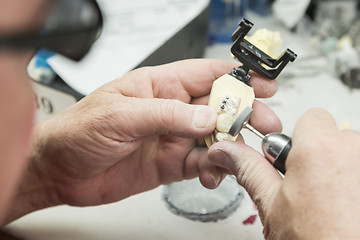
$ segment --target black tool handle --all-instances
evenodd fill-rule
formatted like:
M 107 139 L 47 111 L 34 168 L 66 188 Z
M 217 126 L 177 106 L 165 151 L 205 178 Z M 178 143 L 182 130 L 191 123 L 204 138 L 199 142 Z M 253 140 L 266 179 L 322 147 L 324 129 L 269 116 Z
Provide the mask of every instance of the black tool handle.
M 282 133 L 270 133 L 266 135 L 265 135 L 262 141 L 262 146 L 263 152 L 267 160 L 277 169 L 282 173 L 285 174 L 286 170 L 285 165 L 286 159 L 291 148 L 291 138 L 288 136 Z
M 291 148 L 291 141 L 289 141 L 281 151 L 278 156 L 273 163 L 273 166 L 277 169 L 283 174 L 285 174 L 286 171 L 285 167 L 285 163 L 289 152 Z

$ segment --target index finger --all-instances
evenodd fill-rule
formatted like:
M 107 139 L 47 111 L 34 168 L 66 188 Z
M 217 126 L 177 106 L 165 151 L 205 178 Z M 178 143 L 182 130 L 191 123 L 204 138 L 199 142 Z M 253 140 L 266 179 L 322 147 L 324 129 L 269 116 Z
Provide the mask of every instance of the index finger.
M 193 97 L 199 97 L 204 96 L 209 94 L 213 83 L 215 80 L 225 74 L 230 72 L 236 65 L 227 61 L 211 59 L 193 59 L 189 60 L 184 60 L 158 66 L 154 69 L 153 73 L 153 77 L 163 85 L 163 81 L 172 82 L 181 82 L 182 86 L 189 95 Z
M 151 82 L 159 86 L 163 89 L 166 86 L 171 87 L 180 82 L 185 91 L 192 97 L 201 97 L 209 94 L 213 83 L 215 80 L 225 74 L 229 73 L 234 67 L 238 67 L 239 64 L 229 62 L 221 60 L 209 59 L 193 59 L 189 60 L 184 60 L 158 66 L 147 69 L 151 73 L 146 75 L 151 78 Z M 277 90 L 277 84 L 275 80 L 268 80 L 258 74 L 251 72 L 250 84 L 253 86 L 256 97 L 269 97 L 275 94 Z
M 293 133 L 293 141 L 295 142 L 300 138 L 309 134 L 316 134 L 319 132 L 338 130 L 337 129 L 336 123 L 334 119 L 326 110 L 319 108 L 313 108 L 309 110 L 298 120 L 298 121 L 295 126 Z

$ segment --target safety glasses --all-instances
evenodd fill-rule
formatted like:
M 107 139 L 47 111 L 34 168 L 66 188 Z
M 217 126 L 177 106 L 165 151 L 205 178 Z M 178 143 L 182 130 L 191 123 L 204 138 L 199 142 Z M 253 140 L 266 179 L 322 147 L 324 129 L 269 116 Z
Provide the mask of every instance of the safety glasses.
M 103 18 L 99 6 L 95 0 L 53 0 L 52 4 L 43 25 L 39 29 L 10 35 L 0 35 L 0 48 L 33 48 L 38 49 L 45 48 L 65 56 L 74 60 L 79 60 L 87 54 L 93 44 L 100 35 L 103 23 Z

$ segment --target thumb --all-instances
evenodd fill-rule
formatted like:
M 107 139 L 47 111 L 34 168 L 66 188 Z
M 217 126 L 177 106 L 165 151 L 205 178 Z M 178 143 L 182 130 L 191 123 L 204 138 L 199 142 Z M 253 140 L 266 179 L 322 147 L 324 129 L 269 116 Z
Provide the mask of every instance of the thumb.
M 156 98 L 152 99 L 135 99 L 132 104 L 133 114 L 131 114 L 131 120 L 130 122 L 132 134 L 143 136 L 149 136 L 154 134 L 169 135 L 174 135 L 184 137 L 197 138 L 211 133 L 215 127 L 217 116 L 216 112 L 210 107 L 203 105 L 195 105 L 187 104 L 178 100 L 168 99 L 159 99 Z
M 319 108 L 312 108 L 308 110 L 307 110 L 301 118 L 297 122 L 293 132 L 293 141 L 298 142 L 298 139 L 300 139 L 304 136 L 306 136 L 310 134 L 317 134 L 321 135 L 322 134 L 318 132 L 331 131 L 336 131 L 338 130 L 335 119 L 330 115 L 330 113 L 323 109 Z
M 263 220 L 271 206 L 274 196 L 276 196 L 282 182 L 282 178 L 274 167 L 258 152 L 249 146 L 239 142 L 220 142 L 215 144 L 210 147 L 208 155 L 210 162 L 221 168 L 223 168 L 231 172 L 236 176 L 238 183 L 246 189 L 252 199 L 258 207 L 260 216 Z

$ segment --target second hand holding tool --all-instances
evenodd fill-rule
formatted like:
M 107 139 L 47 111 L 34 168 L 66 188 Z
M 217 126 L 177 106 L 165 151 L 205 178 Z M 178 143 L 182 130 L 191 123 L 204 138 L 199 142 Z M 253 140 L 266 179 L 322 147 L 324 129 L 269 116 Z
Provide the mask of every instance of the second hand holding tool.
M 286 171 L 285 166 L 286 159 L 291 148 L 291 138 L 286 135 L 282 133 L 270 133 L 265 136 L 258 131 L 248 123 L 253 111 L 250 107 L 246 107 L 240 114 L 233 124 L 229 131 L 232 136 L 236 136 L 242 130 L 240 129 L 246 128 L 257 135 L 262 139 L 262 149 L 266 159 L 277 169 L 284 175 Z

